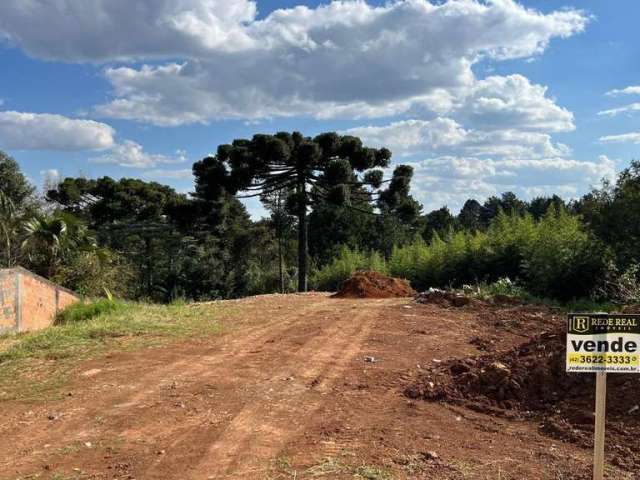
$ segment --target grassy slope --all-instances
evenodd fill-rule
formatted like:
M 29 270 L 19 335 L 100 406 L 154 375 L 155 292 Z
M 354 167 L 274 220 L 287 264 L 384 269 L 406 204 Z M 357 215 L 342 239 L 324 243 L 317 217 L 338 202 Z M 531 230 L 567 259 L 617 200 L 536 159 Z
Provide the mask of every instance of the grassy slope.
M 228 313 L 232 307 L 215 304 L 195 304 L 153 305 L 138 303 L 117 303 L 111 308 L 106 301 L 99 305 L 92 304 L 70 308 L 60 316 L 56 325 L 40 332 L 0 336 L 0 401 L 14 398 L 33 399 L 47 395 L 64 384 L 67 375 L 80 361 L 100 355 L 107 350 L 143 348 L 166 343 L 178 339 L 193 336 L 206 336 L 218 334 L 221 330 L 219 318 L 223 312 Z

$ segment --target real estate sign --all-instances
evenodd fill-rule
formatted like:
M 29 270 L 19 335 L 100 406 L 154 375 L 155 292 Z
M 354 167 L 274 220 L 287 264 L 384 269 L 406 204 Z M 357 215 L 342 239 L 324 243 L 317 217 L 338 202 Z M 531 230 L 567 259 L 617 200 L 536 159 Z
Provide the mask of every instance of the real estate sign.
M 567 372 L 583 372 L 640 373 L 640 315 L 620 314 L 569 314 L 568 323 L 566 365 Z

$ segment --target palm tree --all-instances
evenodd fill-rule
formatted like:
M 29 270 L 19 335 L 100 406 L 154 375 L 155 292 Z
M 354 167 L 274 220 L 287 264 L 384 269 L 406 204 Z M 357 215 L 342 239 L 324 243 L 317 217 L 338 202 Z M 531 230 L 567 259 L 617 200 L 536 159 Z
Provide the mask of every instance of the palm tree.
M 47 277 L 50 278 L 55 274 L 55 270 L 65 239 L 67 232 L 67 224 L 63 219 L 54 216 L 50 217 L 35 217 L 25 221 L 23 229 L 25 237 L 22 244 L 23 249 L 27 250 L 32 255 L 42 256 L 45 264 Z
M 30 259 L 39 259 L 45 270 L 45 275 L 49 278 L 53 277 L 59 264 L 80 252 L 95 252 L 98 248 L 96 239 L 85 224 L 80 220 L 72 215 L 63 213 L 57 213 L 50 216 L 42 216 L 30 218 L 23 223 L 24 238 L 22 245 L 24 251 L 28 252 Z

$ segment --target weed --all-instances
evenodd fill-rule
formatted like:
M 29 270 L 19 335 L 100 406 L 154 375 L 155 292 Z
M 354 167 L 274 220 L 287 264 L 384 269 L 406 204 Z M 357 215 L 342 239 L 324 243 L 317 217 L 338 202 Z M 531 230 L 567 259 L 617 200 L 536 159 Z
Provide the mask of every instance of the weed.
M 88 302 L 81 302 L 69 306 L 60 312 L 57 316 L 55 322 L 56 325 L 62 325 L 90 320 L 101 315 L 118 311 L 123 310 L 127 308 L 127 304 L 123 302 L 107 299 L 97 299 L 99 300 Z
M 386 470 L 372 466 L 364 465 L 356 468 L 354 474 L 354 478 L 366 480 L 390 480 L 394 477 Z
M 305 471 L 305 474 L 312 477 L 320 477 L 330 475 L 336 475 L 344 472 L 346 468 L 345 466 L 341 464 L 339 460 L 333 457 L 328 457 L 321 460 L 321 462 L 311 467 Z

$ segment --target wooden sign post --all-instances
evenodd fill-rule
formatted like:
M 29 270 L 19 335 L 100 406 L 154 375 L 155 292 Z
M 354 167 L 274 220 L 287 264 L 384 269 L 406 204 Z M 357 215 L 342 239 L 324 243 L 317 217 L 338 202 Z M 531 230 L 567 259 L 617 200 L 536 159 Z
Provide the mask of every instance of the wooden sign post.
M 605 430 L 607 373 L 640 373 L 640 315 L 596 313 L 598 314 L 570 314 L 568 318 L 566 372 L 572 373 L 596 373 L 596 392 L 594 442 L 594 461 L 593 480 L 603 480 L 605 467 Z
M 594 463 L 593 480 L 604 480 L 604 456 L 605 434 L 606 400 L 606 390 L 607 372 L 596 372 L 596 394 L 595 417 L 594 444 Z

